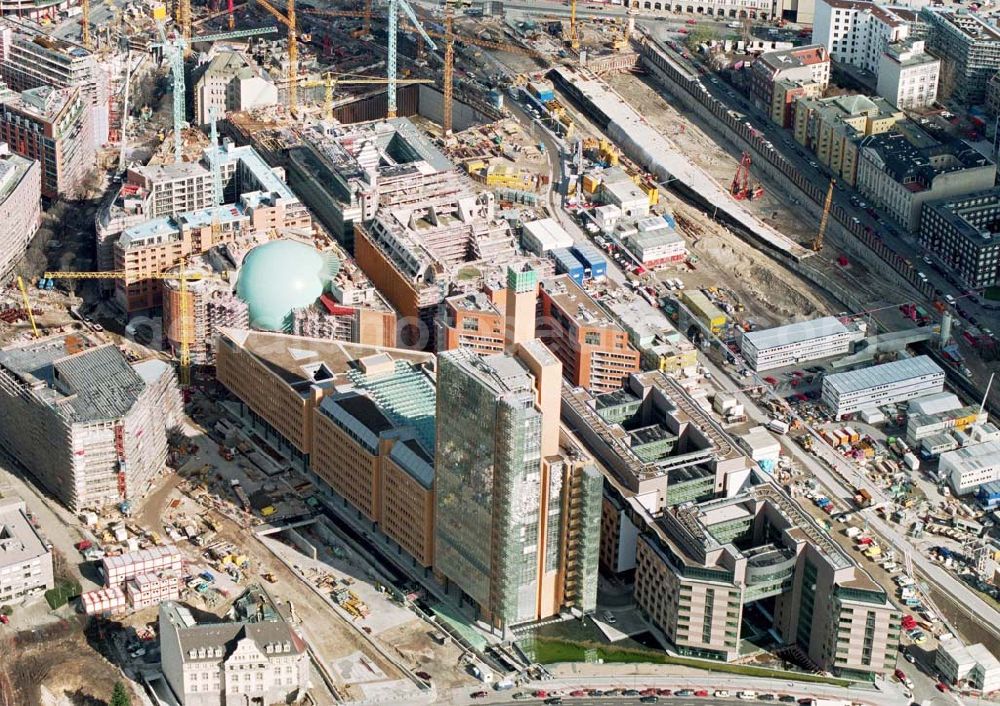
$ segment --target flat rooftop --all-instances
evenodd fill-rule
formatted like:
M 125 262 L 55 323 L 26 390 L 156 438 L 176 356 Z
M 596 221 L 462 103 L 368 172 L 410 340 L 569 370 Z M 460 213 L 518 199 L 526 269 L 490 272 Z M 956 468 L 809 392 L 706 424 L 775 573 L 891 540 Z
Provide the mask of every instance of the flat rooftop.
M 541 280 L 541 289 L 546 292 L 555 304 L 568 316 L 572 317 L 585 326 L 604 327 L 619 329 L 617 322 L 613 321 L 587 293 L 568 275 L 559 275 Z
M 24 501 L 16 497 L 0 498 L 0 569 L 26 562 L 39 557 L 45 556 L 48 552 L 40 536 L 26 516 Z
M 944 378 L 944 371 L 927 356 L 917 356 L 857 370 L 826 375 L 822 385 L 829 386 L 841 395 L 859 392 L 881 385 L 892 385 L 901 383 L 914 378 L 930 375 L 938 375 Z
M 941 465 L 948 463 L 952 468 L 960 473 L 973 472 L 980 469 L 998 465 L 1000 457 L 1000 441 L 988 441 L 967 446 L 941 454 Z
M 791 345 L 846 333 L 848 329 L 838 318 L 830 316 L 812 320 L 798 322 L 768 329 L 745 332 L 742 337 L 759 351 L 773 348 L 778 346 Z

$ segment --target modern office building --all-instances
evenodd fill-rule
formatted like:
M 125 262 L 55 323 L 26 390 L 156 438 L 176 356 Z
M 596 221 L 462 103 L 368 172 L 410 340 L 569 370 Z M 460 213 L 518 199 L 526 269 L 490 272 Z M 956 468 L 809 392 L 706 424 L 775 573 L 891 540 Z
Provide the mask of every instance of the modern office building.
M 210 125 L 213 109 L 219 121 L 229 112 L 246 111 L 275 105 L 278 101 L 278 88 L 265 72 L 249 62 L 245 55 L 234 51 L 220 51 L 206 63 L 196 69 L 192 91 L 194 98 L 194 118 L 200 126 Z
M 984 102 L 988 82 L 1000 68 L 1000 30 L 975 14 L 963 10 L 953 11 L 925 6 L 920 13 L 920 19 L 928 25 L 927 46 L 940 59 L 948 80 L 942 82 L 940 94 L 944 100 L 951 99 L 966 105 L 976 105 Z
M 941 64 L 941 60 L 925 51 L 925 42 L 921 40 L 906 40 L 889 44 L 879 59 L 877 86 L 878 94 L 900 109 L 908 110 L 925 108 L 933 104 L 937 96 Z
M 838 179 L 852 185 L 856 182 L 860 142 L 865 136 L 885 133 L 904 117 L 903 112 L 880 97 L 870 98 L 856 94 L 818 98 L 803 99 L 796 102 L 794 108 L 794 134 L 797 141 L 814 152 L 818 161 L 831 169 Z
M 943 200 L 927 203 L 922 210 L 920 233 L 921 245 L 937 255 L 968 288 L 990 287 L 1000 283 L 1000 188 L 991 188 Z
M 941 392 L 944 387 L 945 372 L 927 356 L 917 356 L 847 372 L 830 374 L 823 378 L 821 398 L 836 419 L 860 410 L 904 401 L 923 395 Z
M 260 593 L 258 608 L 246 616 L 224 621 L 198 622 L 189 609 L 182 604 L 171 601 L 160 604 L 158 626 L 162 674 L 173 695 L 182 706 L 216 706 L 220 705 L 290 703 L 302 698 L 310 683 L 310 662 L 306 644 L 300 635 L 281 615 L 276 607 Z
M 762 629 L 758 621 L 750 629 L 747 615 L 764 616 L 786 645 L 797 645 L 804 659 L 818 668 L 868 679 L 893 667 L 900 620 L 882 589 L 844 554 L 794 501 L 753 470 L 757 465 L 680 383 L 659 372 L 633 375 L 623 390 L 596 396 L 579 389 L 563 388 L 562 415 L 606 471 L 601 540 L 600 564 L 609 574 L 632 573 L 635 583 L 635 599 L 646 618 L 667 636 L 674 651 L 704 658 L 733 662 L 745 654 L 743 642 Z
M 889 45 L 908 38 L 911 24 L 893 8 L 862 0 L 817 0 L 815 21 L 813 25 L 812 42 L 826 47 L 834 61 L 855 66 L 877 75 L 881 56 Z
M 535 279 L 533 271 L 510 271 L 507 292 L 506 353 L 482 356 L 467 348 L 444 352 L 438 358 L 435 499 L 435 570 L 452 594 L 476 611 L 478 617 L 499 633 L 507 633 L 512 626 L 550 617 L 569 607 L 591 612 L 596 605 L 601 477 L 590 459 L 561 427 L 559 415 L 561 378 L 561 362 L 534 336 Z
M 113 344 L 97 344 L 80 334 L 66 334 L 31 341 L 0 350 L 0 443 L 46 491 L 72 510 L 103 508 L 143 496 L 164 468 L 168 450 L 168 434 L 182 416 L 181 398 L 172 366 L 156 358 L 133 363 Z
M 6 279 L 26 251 L 39 226 L 41 214 L 41 164 L 12 153 L 7 144 L 0 142 L 0 221 L 3 225 L 3 232 L 0 236 L 0 278 Z
M 25 158 L 38 161 L 41 165 L 41 193 L 47 199 L 79 196 L 84 178 L 96 165 L 96 154 L 92 134 L 92 115 L 79 88 L 55 89 L 49 86 L 42 86 L 17 93 L 7 90 L 0 92 L 0 141 L 6 142 L 11 151 Z
M 439 350 L 451 350 L 462 347 L 471 349 L 485 355 L 503 352 L 504 348 L 505 323 L 504 314 L 506 288 L 492 289 L 486 284 L 483 291 L 466 294 L 456 295 L 445 300 L 437 338 Z
M 864 137 L 861 142 L 856 184 L 858 191 L 873 204 L 882 208 L 907 231 L 916 232 L 919 227 L 922 207 L 927 202 L 959 196 L 994 187 L 996 165 L 964 142 L 950 138 L 940 142 L 909 121 L 900 121 L 892 132 Z
M 567 275 L 561 275 L 542 281 L 538 291 L 538 318 L 536 326 L 536 334 L 561 362 L 564 376 L 572 384 L 600 392 L 619 389 L 627 376 L 640 370 L 640 353 L 632 347 L 624 330 L 599 307 L 588 294 Z
M 830 72 L 830 56 L 827 47 L 815 44 L 785 50 L 763 53 L 752 63 L 750 71 L 750 92 L 754 103 L 762 110 L 768 113 L 773 121 L 785 127 L 791 104 L 790 100 L 798 95 L 821 94 L 829 84 Z M 797 94 L 789 89 L 795 85 L 803 89 Z
M 216 366 L 218 378 L 238 400 L 235 412 L 283 458 L 279 465 L 296 465 L 312 474 L 330 504 L 364 522 L 404 551 L 416 568 L 429 568 L 433 558 L 435 401 L 434 358 L 432 354 L 279 334 L 224 329 L 220 331 Z
M 940 458 L 938 473 L 941 478 L 947 478 L 955 495 L 960 496 L 976 491 L 980 485 L 1000 480 L 1000 441 L 986 441 L 982 443 L 968 445 L 942 454 Z
M 750 606 L 764 606 L 756 613 L 772 616 L 772 628 L 787 644 L 796 645 L 815 667 L 839 675 L 871 681 L 892 670 L 896 662 L 900 615 L 881 586 L 851 560 L 798 505 L 773 484 L 764 482 L 732 497 L 668 508 L 638 540 L 635 597 L 640 608 L 682 654 L 729 662 L 739 658 L 744 619 Z
M 749 367 L 758 372 L 830 357 L 848 354 L 854 343 L 864 338 L 864 327 L 856 324 L 847 325 L 835 317 L 825 317 L 818 319 L 799 322 L 783 326 L 743 333 L 741 339 L 741 353 Z
M 0 604 L 17 603 L 52 588 L 54 584 L 51 552 L 27 515 L 26 502 L 15 496 L 0 498 Z

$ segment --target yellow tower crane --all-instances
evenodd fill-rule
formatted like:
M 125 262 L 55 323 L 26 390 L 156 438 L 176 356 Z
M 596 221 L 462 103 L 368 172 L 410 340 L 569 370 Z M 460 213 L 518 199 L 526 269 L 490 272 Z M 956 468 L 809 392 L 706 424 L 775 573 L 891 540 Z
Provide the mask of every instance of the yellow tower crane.
M 92 50 L 92 43 L 90 29 L 90 23 L 89 19 L 90 15 L 90 5 L 89 0 L 81 0 L 81 17 L 82 45 L 88 50 Z
M 50 279 L 70 279 L 74 280 L 95 279 L 122 279 L 128 283 L 145 279 L 156 280 L 179 280 L 180 338 L 180 350 L 178 370 L 180 384 L 185 390 L 190 386 L 191 378 L 190 372 L 191 366 L 190 346 L 193 337 L 192 326 L 192 308 L 189 302 L 188 282 L 209 279 L 225 279 L 224 276 L 212 273 L 185 272 L 182 262 L 180 272 L 160 272 L 140 275 L 129 278 L 124 271 L 86 271 L 64 272 L 46 272 L 42 277 Z
M 324 98 L 324 119 L 333 120 L 333 100 L 335 91 L 338 84 L 359 85 L 385 85 L 389 83 L 389 78 L 341 78 L 339 74 L 329 73 L 324 73 L 321 80 L 303 81 L 299 85 L 303 88 L 325 87 Z M 397 85 L 421 84 L 434 83 L 433 79 L 396 79 Z
M 577 0 L 570 0 L 570 18 L 569 39 L 569 43 L 572 49 L 578 50 L 580 46 L 580 42 L 576 17 L 577 4 Z
M 290 110 L 293 115 L 297 115 L 298 105 L 297 89 L 298 85 L 298 33 L 295 4 L 295 0 L 287 0 L 286 12 L 282 13 L 266 0 L 255 0 L 259 5 L 275 17 L 278 21 L 286 26 L 288 34 L 288 53 L 289 61 L 288 74 L 289 88 L 288 101 Z
M 823 247 L 825 231 L 828 224 L 833 198 L 836 179 L 831 179 L 826 197 L 817 234 L 813 242 L 812 249 L 815 252 L 820 252 Z
M 454 58 L 454 45 L 455 39 L 453 31 L 453 6 L 449 3 L 446 7 L 444 24 L 445 30 L 443 80 L 443 107 L 442 130 L 446 137 L 451 135 L 453 126 L 453 80 Z
M 21 292 L 27 316 L 35 338 L 39 338 L 39 332 L 34 318 L 25 284 L 21 276 L 17 275 L 17 285 Z

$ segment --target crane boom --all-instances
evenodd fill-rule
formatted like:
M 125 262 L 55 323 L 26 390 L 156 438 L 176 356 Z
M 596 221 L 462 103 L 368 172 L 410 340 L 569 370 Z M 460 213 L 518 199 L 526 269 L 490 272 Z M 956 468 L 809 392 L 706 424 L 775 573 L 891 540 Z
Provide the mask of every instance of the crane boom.
M 294 0 L 288 0 L 286 7 L 287 16 L 273 6 L 268 0 L 255 0 L 255 2 L 271 14 L 280 22 L 287 27 L 288 35 L 288 47 L 289 65 L 288 69 L 289 93 L 289 108 L 293 115 L 297 113 L 298 107 L 297 85 L 298 81 L 298 58 L 297 35 L 297 24 Z
M 821 251 L 823 247 L 825 231 L 828 224 L 832 203 L 836 179 L 831 179 L 825 201 L 817 234 L 813 242 L 812 249 L 815 253 Z
M 26 287 L 22 278 L 19 274 L 17 277 L 17 285 L 21 292 L 24 303 L 26 313 L 35 338 L 39 338 L 39 333 L 30 304 Z
M 399 13 L 401 9 L 413 25 L 415 29 L 433 51 L 437 48 L 434 42 L 424 29 L 412 8 L 406 0 L 389 0 L 388 47 L 388 105 L 387 116 L 392 118 L 397 116 L 397 66 L 398 56 L 397 47 L 399 20 Z
M 214 273 L 198 272 L 186 272 L 182 261 L 180 272 L 176 273 L 158 272 L 141 275 L 136 279 L 169 280 L 179 280 L 179 299 L 180 317 L 181 347 L 178 359 L 178 376 L 182 388 L 186 389 L 190 386 L 191 374 L 191 364 L 190 349 L 192 334 L 190 307 L 188 306 L 189 296 L 187 285 L 190 281 L 210 279 L 227 279 L 223 276 Z M 68 279 L 72 280 L 95 279 L 121 279 L 129 284 L 129 279 L 123 271 L 72 271 L 70 272 L 45 272 L 43 277 L 49 279 Z M 19 282 L 23 289 L 23 282 Z

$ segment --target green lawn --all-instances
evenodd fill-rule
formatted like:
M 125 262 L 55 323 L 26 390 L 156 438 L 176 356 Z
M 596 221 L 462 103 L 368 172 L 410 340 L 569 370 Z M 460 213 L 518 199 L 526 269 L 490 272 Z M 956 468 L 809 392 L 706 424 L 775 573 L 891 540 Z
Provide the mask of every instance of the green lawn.
M 983 294 L 986 299 L 993 300 L 1000 300 L 1000 287 L 995 286 L 991 286 L 986 288 Z
M 733 664 L 681 657 L 674 657 L 658 651 L 630 648 L 623 648 L 592 642 L 578 643 L 561 640 L 536 637 L 523 643 L 524 650 L 533 656 L 538 663 L 579 662 L 584 661 L 586 652 L 592 649 L 597 657 L 605 662 L 669 664 L 687 666 L 692 668 L 750 676 L 809 682 L 833 684 L 839 686 L 849 686 L 855 682 L 849 680 L 797 672 L 790 672 L 746 665 Z

